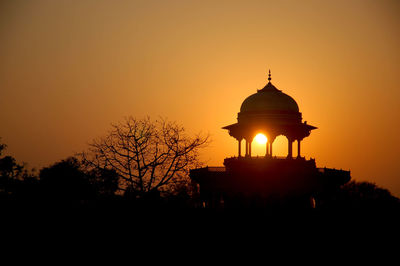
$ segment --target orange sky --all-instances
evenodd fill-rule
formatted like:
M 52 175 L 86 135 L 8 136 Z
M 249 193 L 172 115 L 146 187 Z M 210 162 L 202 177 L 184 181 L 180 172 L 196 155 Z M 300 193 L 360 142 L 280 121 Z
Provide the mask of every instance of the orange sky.
M 317 165 L 351 170 L 353 179 L 375 182 L 400 197 L 400 178 L 398 169 L 400 146 L 400 1 L 395 1 L 202 1 L 143 1 L 67 0 L 30 1 L 10 0 L 0 2 L 0 137 L 8 146 L 8 153 L 34 167 L 42 167 L 85 149 L 87 142 L 109 130 L 109 124 L 120 120 L 127 115 L 156 117 L 160 115 L 182 123 L 191 132 L 203 131 L 211 134 L 213 142 L 201 157 L 210 165 L 222 165 L 223 159 L 236 154 L 237 143 L 221 127 L 235 122 L 242 100 L 266 84 L 266 71 L 271 68 L 273 85 L 296 99 L 305 120 L 318 127 L 303 143 L 302 152 L 307 158 L 316 158 Z M 284 139 L 278 139 L 274 146 L 274 153 L 285 154 L 287 145 Z M 264 147 L 253 148 L 261 153 Z

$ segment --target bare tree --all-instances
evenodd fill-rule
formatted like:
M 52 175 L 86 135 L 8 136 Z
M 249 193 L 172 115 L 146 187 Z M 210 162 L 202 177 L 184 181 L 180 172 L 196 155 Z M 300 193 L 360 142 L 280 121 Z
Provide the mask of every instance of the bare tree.
M 147 193 L 156 191 L 161 192 L 170 191 L 174 186 L 178 186 L 188 181 L 188 173 L 190 168 L 199 166 L 198 153 L 199 149 L 206 146 L 209 141 L 209 137 L 199 134 L 192 137 L 187 136 L 183 127 L 179 124 L 162 119 L 153 121 L 148 117 L 144 119 L 136 119 L 133 117 L 127 117 L 124 121 L 112 125 L 111 129 L 106 136 L 92 141 L 89 145 L 88 151 L 81 154 L 84 163 L 88 166 L 95 169 L 107 169 L 115 171 L 119 177 L 119 189 L 127 193 L 131 193 L 137 197 L 140 197 Z

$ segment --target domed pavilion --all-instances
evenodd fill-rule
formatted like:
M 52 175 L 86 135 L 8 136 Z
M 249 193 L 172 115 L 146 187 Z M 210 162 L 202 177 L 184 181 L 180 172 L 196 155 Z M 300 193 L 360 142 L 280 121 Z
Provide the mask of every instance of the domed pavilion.
M 228 130 L 230 135 L 234 137 L 238 142 L 238 156 L 242 157 L 241 144 L 245 140 L 245 156 L 251 156 L 251 145 L 254 138 L 258 133 L 262 133 L 267 137 L 266 150 L 266 156 L 273 156 L 272 148 L 275 138 L 280 135 L 285 136 L 288 140 L 288 158 L 292 158 L 292 143 L 297 140 L 297 157 L 301 157 L 300 148 L 300 144 L 303 139 L 310 135 L 310 131 L 317 128 L 306 123 L 308 122 L 302 122 L 302 115 L 296 102 L 293 98 L 279 90 L 271 83 L 271 73 L 269 72 L 268 82 L 265 87 L 259 90 L 245 99 L 242 104 L 237 118 L 238 122 L 222 128 Z
M 301 141 L 317 128 L 302 121 L 302 115 L 295 100 L 275 87 L 271 82 L 271 73 L 269 72 L 267 85 L 244 100 L 237 116 L 237 123 L 223 127 L 238 141 L 238 157 L 225 158 L 223 166 L 198 168 L 190 170 L 190 176 L 201 199 L 201 206 L 207 208 L 257 207 L 274 209 L 283 207 L 296 208 L 312 208 L 320 204 L 322 195 L 339 187 L 351 179 L 349 171 L 326 168 L 317 168 L 314 159 L 307 159 L 301 156 Z M 267 137 L 265 156 L 252 156 L 251 146 L 254 138 L 260 132 Z M 282 135 L 288 139 L 288 153 L 286 157 L 279 157 L 273 156 L 273 145 L 275 138 Z M 292 148 L 293 142 L 297 142 L 297 157 L 293 156 Z M 246 143 L 243 157 L 242 153 L 242 141 Z

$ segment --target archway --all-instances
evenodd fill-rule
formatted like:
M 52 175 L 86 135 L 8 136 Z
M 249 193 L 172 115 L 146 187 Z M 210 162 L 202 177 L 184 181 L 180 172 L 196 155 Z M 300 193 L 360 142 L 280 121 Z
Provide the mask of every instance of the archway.
M 273 156 L 282 157 L 287 157 L 288 153 L 288 140 L 286 136 L 280 135 L 276 137 L 273 143 Z
M 266 147 L 268 139 L 265 133 L 260 132 L 254 136 L 252 143 L 252 156 L 265 156 L 266 154 Z

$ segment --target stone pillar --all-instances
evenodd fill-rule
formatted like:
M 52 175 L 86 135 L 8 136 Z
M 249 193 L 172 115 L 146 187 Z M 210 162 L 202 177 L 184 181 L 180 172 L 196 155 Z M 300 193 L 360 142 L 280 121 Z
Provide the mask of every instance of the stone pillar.
M 298 147 L 297 148 L 298 153 L 297 157 L 300 158 L 301 158 L 300 141 L 301 142 L 300 140 L 297 140 Z
M 249 144 L 249 157 L 251 157 L 251 151 L 252 141 L 250 141 Z
M 241 157 L 241 143 L 242 139 L 238 140 L 238 157 Z
M 275 141 L 276 137 L 275 135 L 270 135 L 269 137 L 268 135 L 269 149 L 269 156 L 272 157 L 273 155 L 273 142 Z
M 292 142 L 294 142 L 290 139 L 288 139 L 288 156 L 286 157 L 291 158 L 292 158 Z
M 270 150 L 269 148 L 270 152 L 270 153 L 271 158 L 273 154 L 272 153 L 273 142 L 271 140 L 270 145 Z

